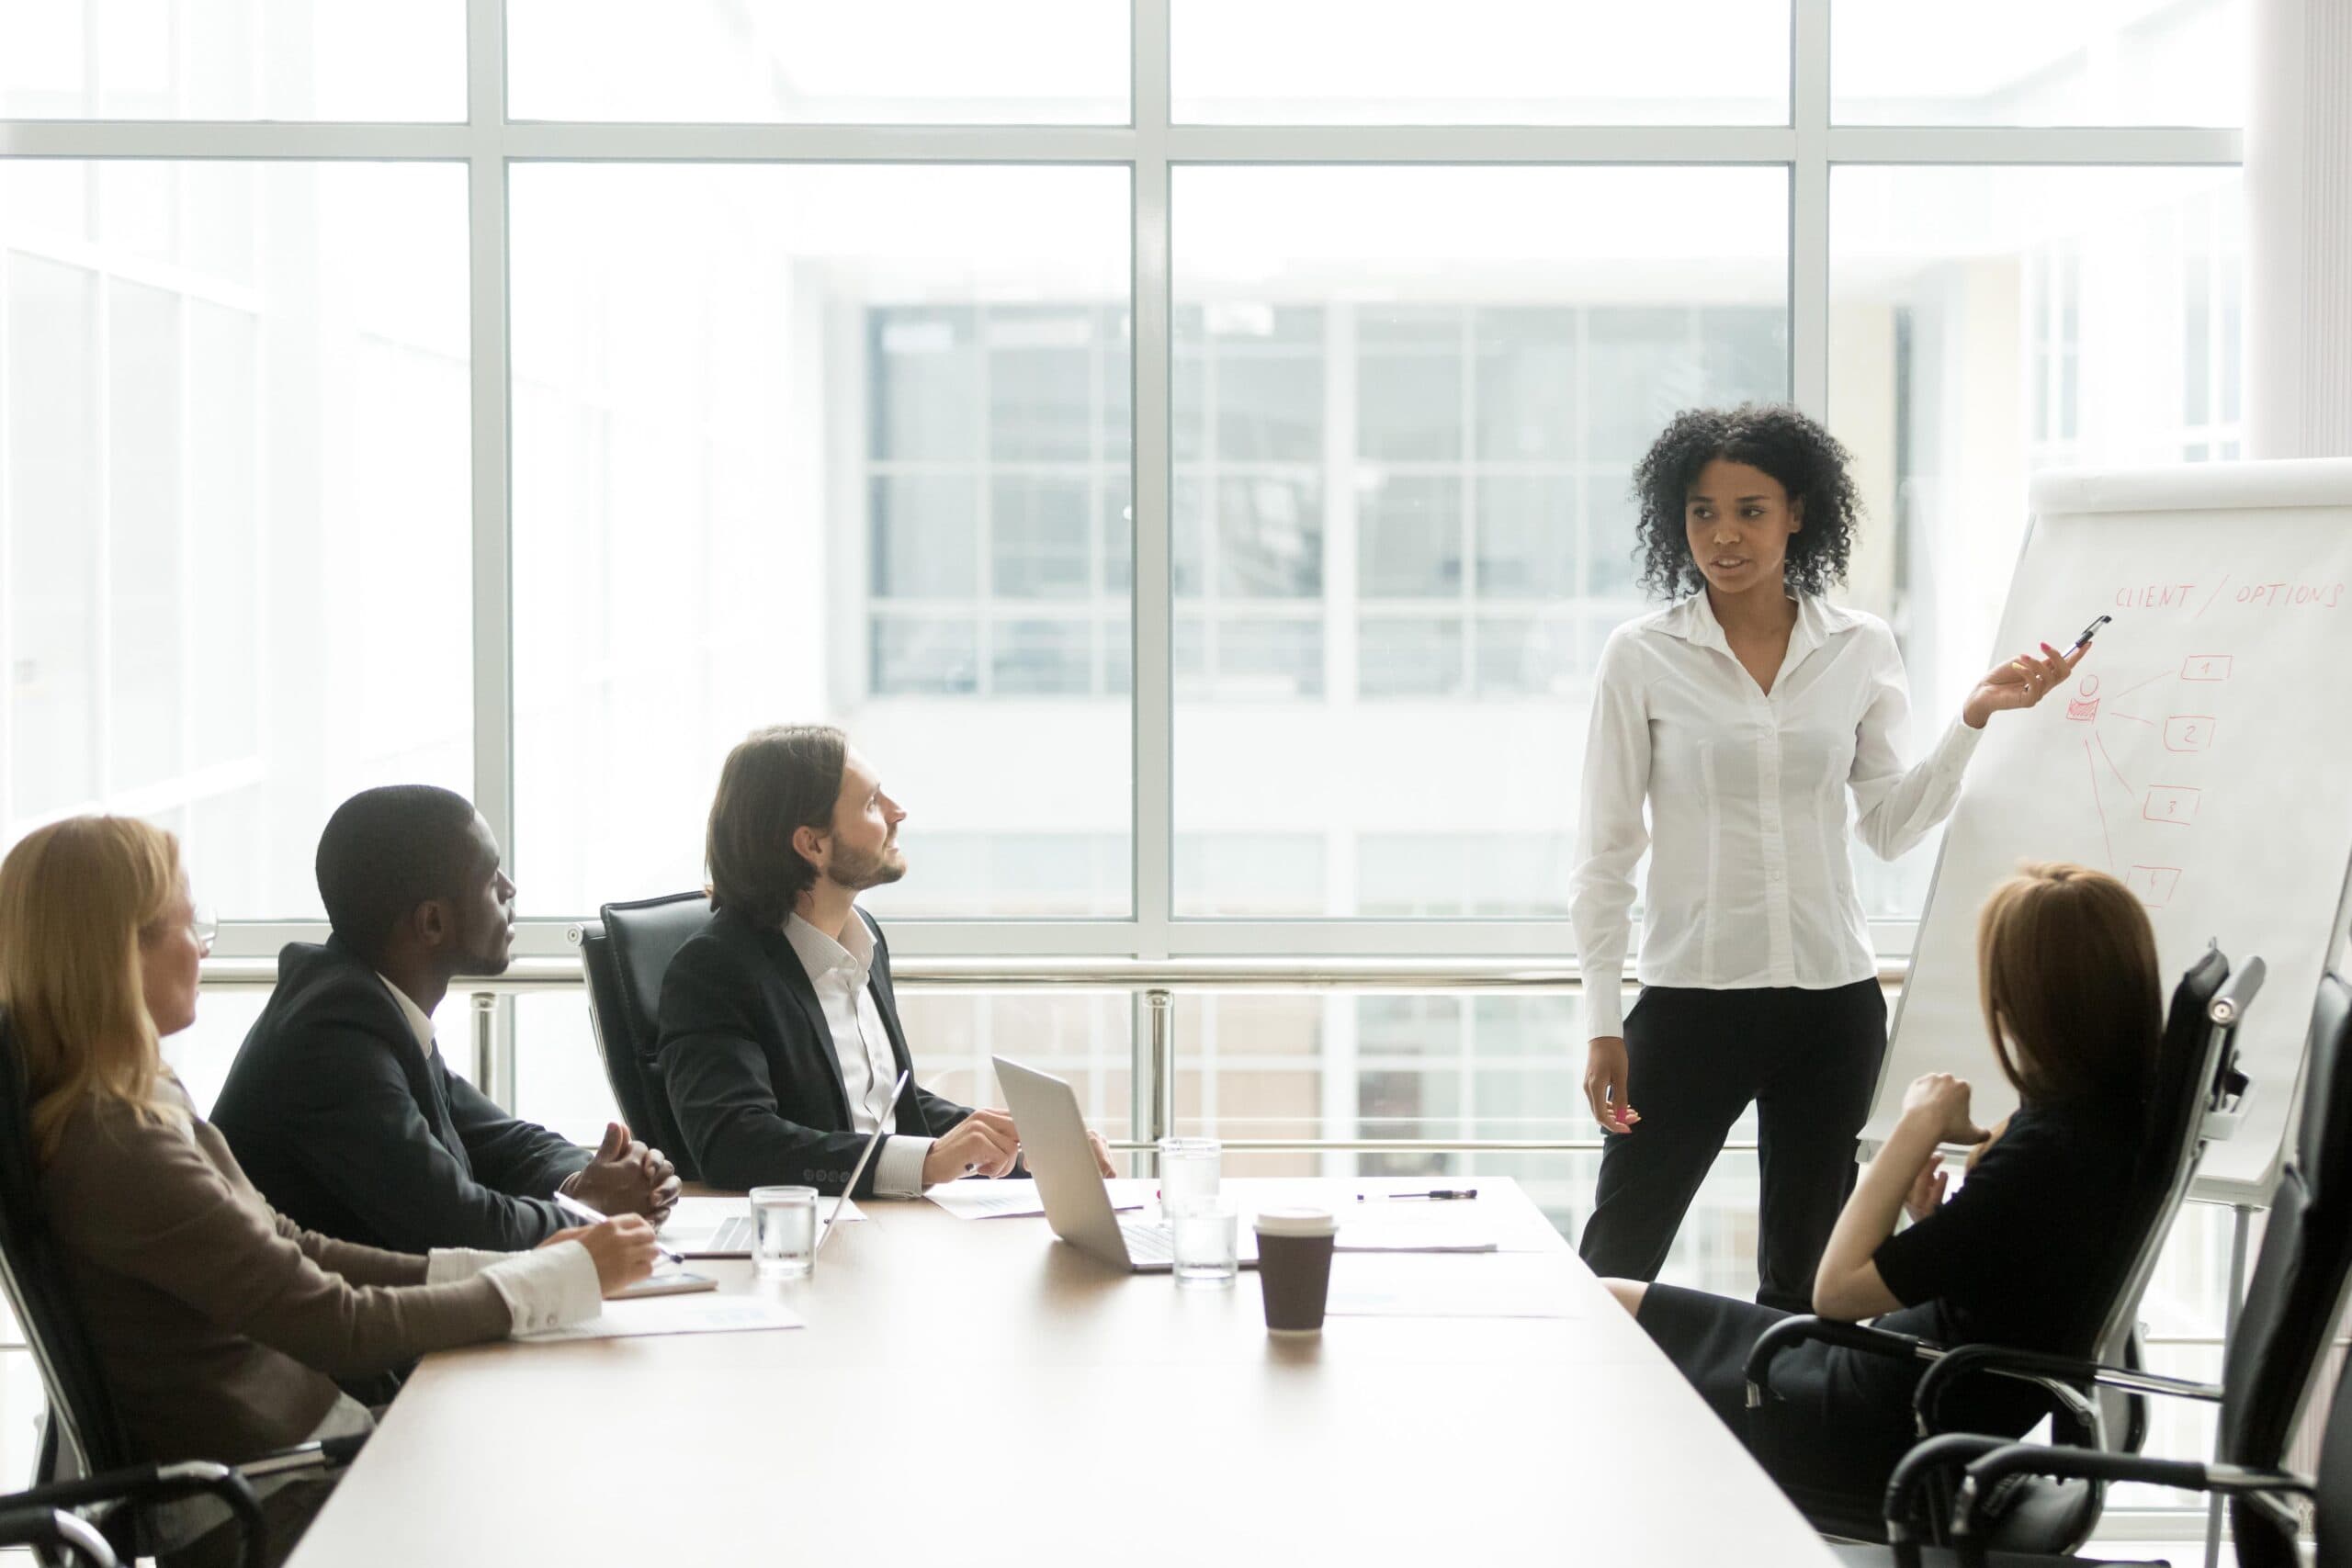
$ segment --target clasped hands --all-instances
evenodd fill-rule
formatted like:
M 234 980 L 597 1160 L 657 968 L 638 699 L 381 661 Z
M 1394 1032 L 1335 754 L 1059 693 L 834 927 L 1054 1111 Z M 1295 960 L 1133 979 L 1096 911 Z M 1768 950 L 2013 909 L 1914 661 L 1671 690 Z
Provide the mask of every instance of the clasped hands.
M 1976 1124 L 1970 1114 L 1971 1087 L 1967 1081 L 1949 1073 L 1930 1073 L 1915 1079 L 1905 1092 L 1900 1118 L 1929 1134 L 1928 1152 L 1911 1183 L 1905 1201 L 1905 1210 L 1914 1223 L 1926 1219 L 1943 1201 L 1949 1185 L 1939 1145 L 1955 1143 L 1972 1145 L 1966 1166 L 1972 1168 L 2007 1127 L 2007 1121 L 1989 1131 Z
M 633 1138 L 626 1123 L 611 1122 L 589 1165 L 566 1179 L 558 1190 L 608 1216 L 633 1214 L 645 1216 L 658 1226 L 676 1202 L 682 1184 L 671 1161 L 659 1150 Z

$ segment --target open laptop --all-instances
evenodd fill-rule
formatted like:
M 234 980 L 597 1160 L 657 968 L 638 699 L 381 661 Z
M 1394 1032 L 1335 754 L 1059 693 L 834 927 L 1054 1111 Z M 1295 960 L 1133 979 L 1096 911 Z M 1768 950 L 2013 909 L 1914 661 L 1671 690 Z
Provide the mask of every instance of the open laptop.
M 1094 1158 L 1076 1096 L 1067 1082 L 997 1055 L 992 1063 L 1020 1134 L 1023 1156 L 1035 1179 L 1050 1226 L 1059 1238 L 1113 1265 L 1135 1272 L 1170 1272 L 1173 1268 L 1170 1235 L 1165 1224 L 1117 1215 Z M 1255 1235 L 1245 1228 L 1238 1238 L 1242 1268 L 1256 1266 Z
M 707 1236 L 695 1234 L 695 1227 L 685 1227 L 674 1234 L 665 1225 L 662 1239 L 687 1258 L 751 1258 L 756 1235 L 754 1220 L 747 1213 L 737 1212 L 718 1224 Z M 848 1181 L 833 1205 L 811 1255 L 819 1254 L 839 1225 L 850 1201 L 850 1196 L 876 1153 L 883 1138 L 894 1129 L 895 1108 L 910 1082 L 910 1071 L 902 1071 L 874 1132 L 868 1137 Z M 711 1200 L 730 1202 L 734 1200 Z

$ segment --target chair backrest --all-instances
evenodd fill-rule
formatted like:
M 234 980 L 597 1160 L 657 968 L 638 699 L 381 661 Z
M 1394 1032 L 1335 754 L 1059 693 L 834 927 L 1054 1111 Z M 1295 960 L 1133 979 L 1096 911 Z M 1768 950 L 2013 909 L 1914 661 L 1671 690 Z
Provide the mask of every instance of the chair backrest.
M 2139 1306 L 2205 1150 L 2205 1121 L 2223 1095 L 2222 1080 L 2231 1072 L 2239 1012 L 2226 1025 L 2212 1021 L 2211 1006 L 2232 972 L 2230 963 L 2216 944 L 2212 943 L 2181 977 L 2171 998 L 2154 1068 L 2141 1174 L 2121 1225 L 2142 1240 L 2120 1279 L 2094 1352 L 2111 1365 L 2120 1359 L 2137 1322 Z
M 684 1178 L 695 1180 L 698 1175 L 674 1119 L 654 1060 L 659 1035 L 658 1009 L 662 981 L 675 953 L 707 920 L 710 908 L 704 893 L 695 891 L 650 899 L 603 905 L 600 920 L 582 923 L 573 933 L 581 951 L 597 1044 L 616 1103 L 633 1128 L 661 1146 Z
M 2251 1466 L 2276 1466 L 2286 1450 L 2319 1360 L 2340 1314 L 2352 1265 L 2352 983 L 2332 971 L 2320 980 L 2307 1040 L 2303 1112 L 2270 1201 L 2262 1240 L 2225 1360 L 2218 1450 L 2222 1461 Z M 2266 1532 L 2260 1513 L 2240 1503 L 2233 1506 L 2247 1537 Z M 2241 1546 L 2241 1562 L 2253 1565 L 2256 1557 Z
M 29 1095 L 24 1059 L 5 1011 L 0 1011 L 0 1280 L 40 1369 L 52 1427 L 63 1440 L 51 1466 L 60 1475 L 74 1470 L 85 1473 L 124 1467 L 136 1459 L 70 1289 L 62 1255 L 50 1230 L 40 1199 L 39 1169 L 32 1141 Z

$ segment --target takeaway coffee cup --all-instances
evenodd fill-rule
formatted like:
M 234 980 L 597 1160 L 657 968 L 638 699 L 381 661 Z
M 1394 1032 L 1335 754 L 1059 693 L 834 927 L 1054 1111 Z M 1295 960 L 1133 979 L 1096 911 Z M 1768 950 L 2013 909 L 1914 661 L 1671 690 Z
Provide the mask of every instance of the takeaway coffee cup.
M 1338 1222 L 1329 1210 L 1312 1207 L 1273 1207 L 1258 1212 L 1254 1221 L 1266 1323 L 1270 1332 L 1278 1335 L 1306 1335 L 1321 1331 Z

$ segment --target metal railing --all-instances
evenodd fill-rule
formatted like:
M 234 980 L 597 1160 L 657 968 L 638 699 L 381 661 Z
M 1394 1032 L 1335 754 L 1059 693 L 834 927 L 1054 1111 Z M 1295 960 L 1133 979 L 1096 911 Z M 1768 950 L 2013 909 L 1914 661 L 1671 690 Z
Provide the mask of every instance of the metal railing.
M 1584 987 L 1573 963 L 1533 964 L 1523 959 L 1399 959 L 1360 957 L 1259 959 L 979 958 L 903 955 L 891 964 L 896 987 L 944 994 L 1016 991 L 1125 991 L 1136 1009 L 1130 1077 L 1131 1139 L 1113 1144 L 1115 1149 L 1149 1156 L 1176 1123 L 1176 1010 L 1181 995 L 1260 991 L 1468 991 L 1576 995 Z M 575 958 L 536 956 L 516 959 L 503 975 L 459 982 L 469 998 L 472 1080 L 510 1111 L 515 1100 L 513 998 L 522 995 L 582 990 L 585 978 Z M 1228 1151 L 1250 1153 L 1589 1153 L 1604 1146 L 1598 1130 L 1589 1135 L 1544 1139 L 1222 1139 Z M 268 989 L 276 984 L 276 961 L 263 956 L 207 958 L 200 977 L 205 989 Z M 1753 1152 L 1754 1140 L 1736 1140 L 1726 1149 Z M 1899 979 L 1900 969 L 1882 970 L 1882 984 Z

